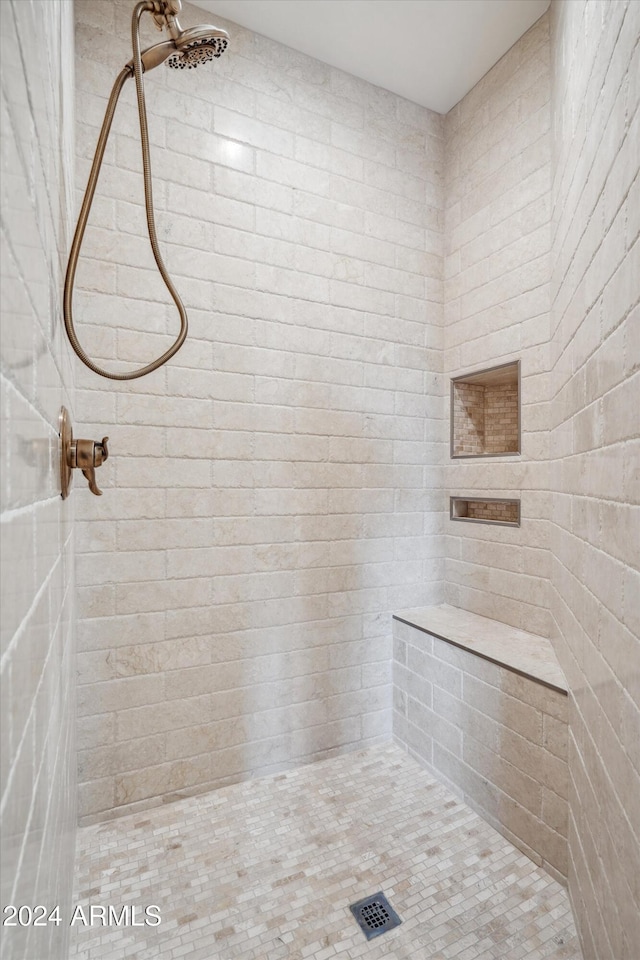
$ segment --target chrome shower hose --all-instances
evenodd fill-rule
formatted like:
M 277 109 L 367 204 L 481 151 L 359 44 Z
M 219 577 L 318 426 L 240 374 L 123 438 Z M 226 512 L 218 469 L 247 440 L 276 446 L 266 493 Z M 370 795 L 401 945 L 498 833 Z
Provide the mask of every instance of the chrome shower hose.
M 169 360 L 181 347 L 187 335 L 188 321 L 185 309 L 162 260 L 157 239 L 153 205 L 152 182 L 149 143 L 139 31 L 140 18 L 144 11 L 154 12 L 155 6 L 152 0 L 143 0 L 135 6 L 132 17 L 132 65 L 128 64 L 117 77 L 110 95 L 70 252 L 64 287 L 64 323 L 71 344 L 78 357 L 96 374 L 114 380 L 132 380 L 153 372 Z M 102 369 L 89 358 L 80 344 L 73 324 L 72 303 L 74 283 L 78 259 L 99 176 L 103 158 L 119 97 L 126 80 L 135 76 L 142 154 L 146 217 L 149 239 L 157 267 L 178 311 L 180 318 L 180 330 L 177 338 L 170 348 L 159 357 L 143 367 L 129 373 L 115 373 Z

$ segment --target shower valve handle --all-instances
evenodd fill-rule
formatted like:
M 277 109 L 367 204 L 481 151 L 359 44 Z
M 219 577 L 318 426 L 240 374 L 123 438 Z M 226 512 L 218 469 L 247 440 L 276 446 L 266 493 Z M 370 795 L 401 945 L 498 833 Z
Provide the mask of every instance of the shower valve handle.
M 81 469 L 83 474 L 88 481 L 89 488 L 93 494 L 100 496 L 102 492 L 97 486 L 95 478 L 95 469 L 108 459 L 108 437 L 103 437 L 101 443 L 83 439 L 72 441 L 70 450 L 71 468 L 77 467 Z

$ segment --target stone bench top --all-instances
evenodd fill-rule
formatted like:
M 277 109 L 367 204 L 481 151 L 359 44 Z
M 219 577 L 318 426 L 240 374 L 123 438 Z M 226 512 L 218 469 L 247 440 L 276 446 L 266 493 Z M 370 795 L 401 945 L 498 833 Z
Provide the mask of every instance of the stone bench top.
M 445 604 L 405 609 L 393 614 L 395 619 L 430 635 L 529 678 L 562 693 L 567 693 L 567 682 L 554 651 L 550 640 L 503 623 Z

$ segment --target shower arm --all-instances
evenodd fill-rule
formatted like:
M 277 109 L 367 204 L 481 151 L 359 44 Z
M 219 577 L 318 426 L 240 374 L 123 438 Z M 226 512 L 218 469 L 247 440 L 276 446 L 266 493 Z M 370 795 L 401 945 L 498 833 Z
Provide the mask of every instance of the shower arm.
M 187 334 L 188 322 L 186 311 L 162 260 L 157 239 L 153 206 L 152 183 L 148 129 L 143 81 L 144 68 L 140 45 L 139 26 L 142 13 L 146 11 L 157 15 L 158 3 L 153 0 L 141 0 L 134 8 L 131 26 L 133 57 L 116 78 L 109 99 L 76 228 L 70 252 L 64 287 L 64 324 L 71 345 L 80 359 L 96 374 L 112 380 L 132 380 L 153 372 L 173 357 L 183 344 Z M 102 369 L 89 358 L 80 344 L 74 328 L 72 309 L 73 290 L 78 259 L 98 180 L 104 154 L 117 104 L 124 84 L 131 76 L 135 78 L 141 141 L 146 217 L 149 240 L 157 267 L 178 311 L 180 318 L 180 331 L 175 341 L 169 349 L 159 357 L 143 367 L 128 373 L 115 373 Z M 175 46 L 172 40 L 152 48 L 157 54 L 159 63 Z M 156 64 L 150 62 L 146 67 L 150 68 Z

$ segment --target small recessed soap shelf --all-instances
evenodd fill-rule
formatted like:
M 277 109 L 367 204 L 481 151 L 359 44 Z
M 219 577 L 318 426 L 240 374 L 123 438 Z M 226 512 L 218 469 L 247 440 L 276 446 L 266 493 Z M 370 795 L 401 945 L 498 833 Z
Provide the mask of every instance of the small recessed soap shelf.
M 504 364 L 471 372 L 451 379 L 451 458 L 491 457 L 521 454 L 520 375 L 520 361 L 513 361 Z
M 450 520 L 515 527 L 520 527 L 520 499 L 470 497 L 450 496 Z

